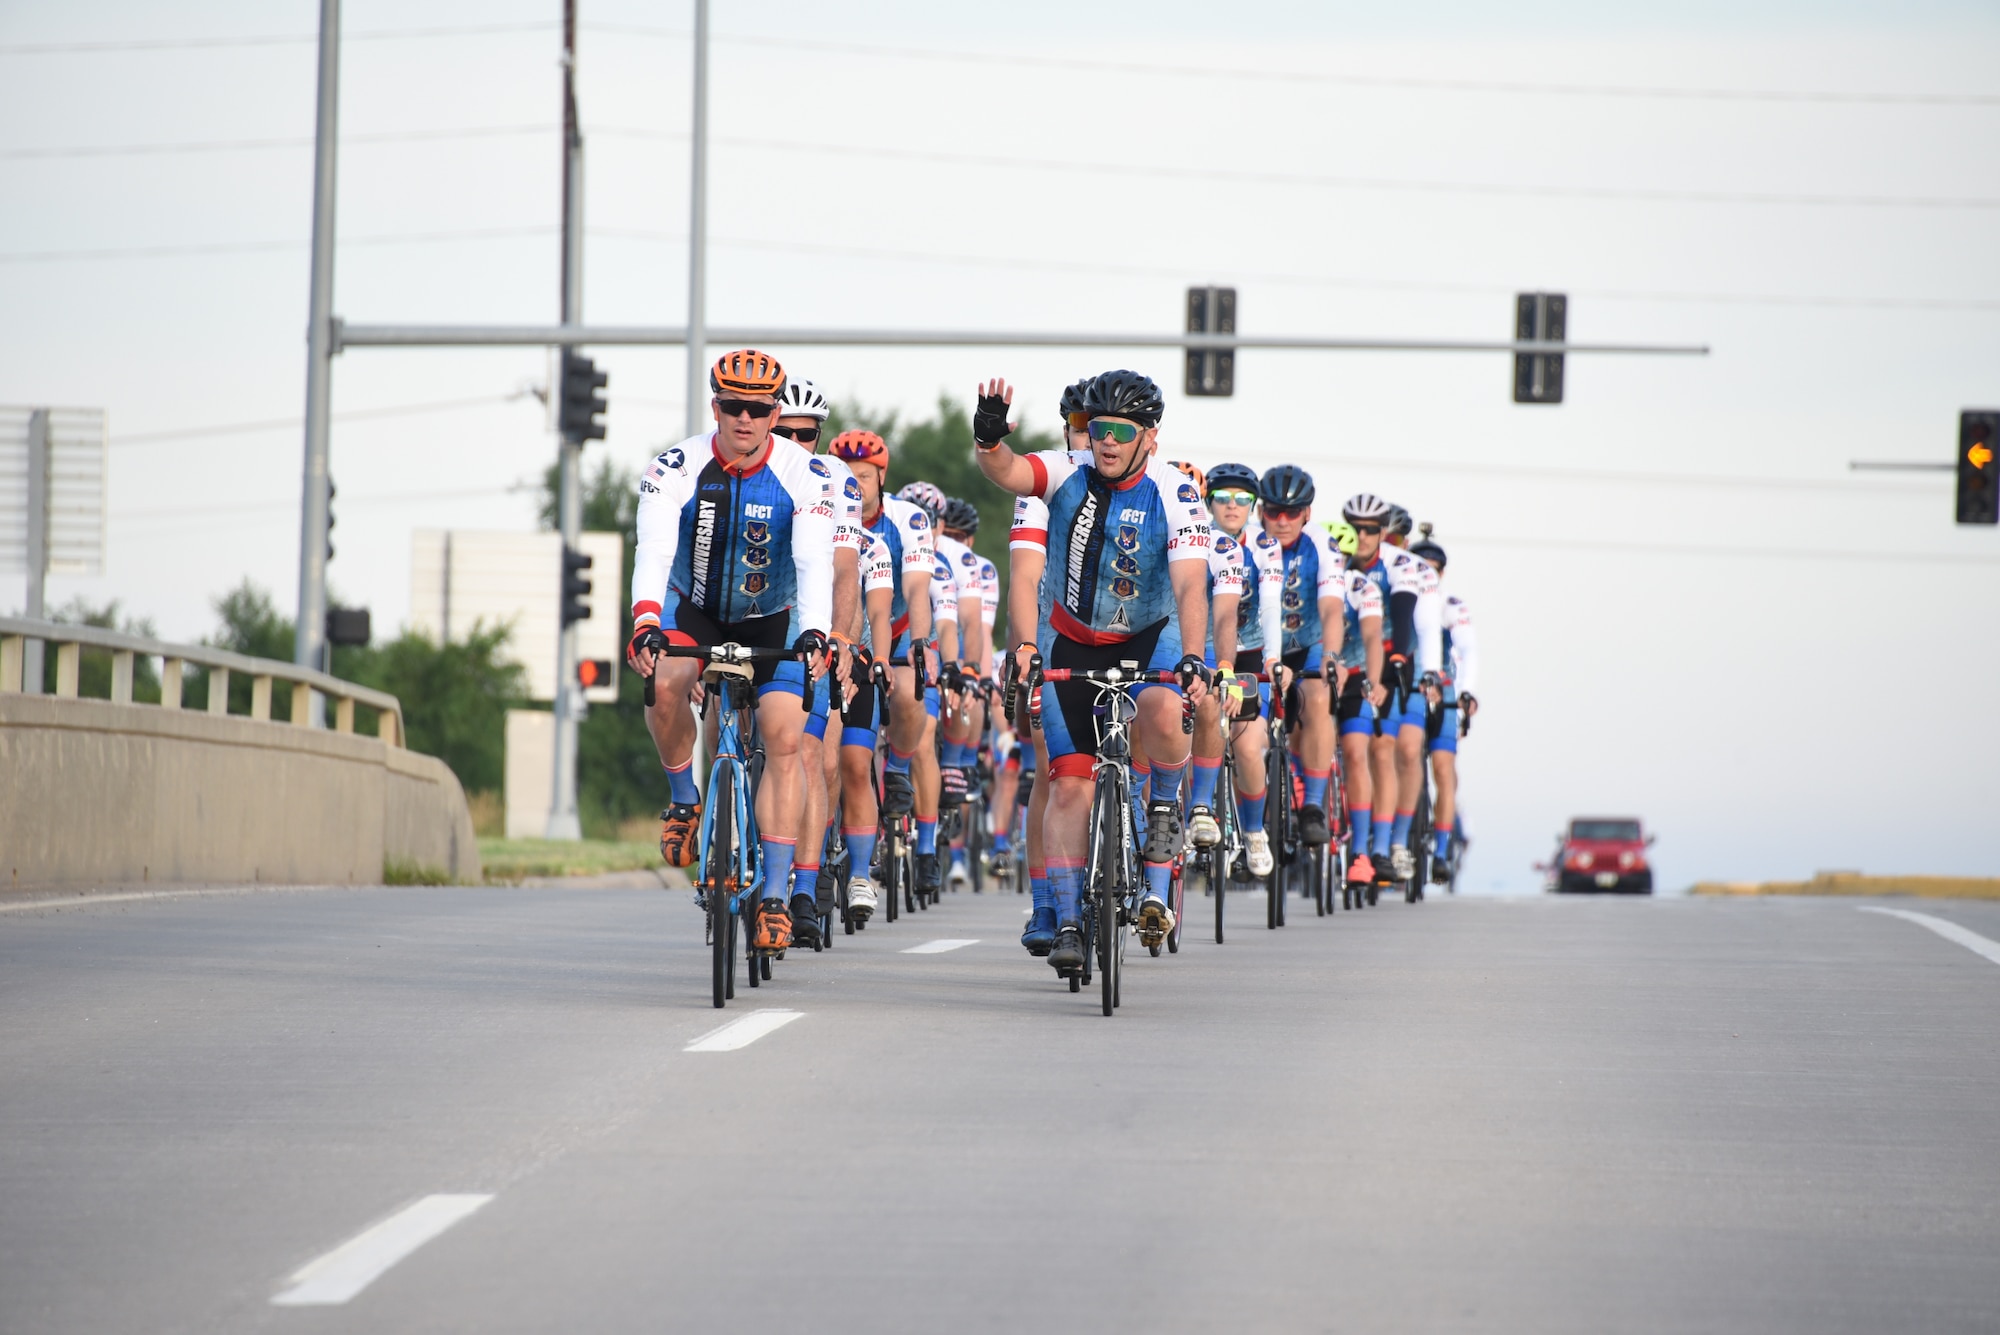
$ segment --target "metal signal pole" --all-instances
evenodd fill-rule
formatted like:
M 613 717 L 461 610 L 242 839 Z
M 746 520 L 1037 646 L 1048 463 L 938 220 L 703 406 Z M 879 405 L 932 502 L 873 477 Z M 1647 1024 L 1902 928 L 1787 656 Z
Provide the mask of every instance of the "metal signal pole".
M 575 93 L 576 57 L 576 0 L 564 0 L 563 31 L 564 46 L 561 319 L 565 327 L 581 324 L 583 237 L 583 146 Z M 577 840 L 582 837 L 577 806 L 578 729 L 585 704 L 577 676 L 577 626 L 559 621 L 554 711 L 553 776 L 550 811 L 544 834 L 551 840 Z M 558 529 L 565 554 L 577 546 L 581 522 L 580 463 L 583 442 L 569 438 L 559 427 Z M 562 374 L 559 368 L 552 374 L 551 397 L 560 402 Z M 558 605 L 564 599 L 558 574 Z M 558 368 L 566 361 L 559 353 Z
M 308 343 L 309 348 L 304 437 L 298 617 L 295 636 L 295 663 L 316 668 L 323 664 L 330 503 L 328 455 L 332 357 L 335 350 L 333 300 L 340 7 L 339 0 L 321 0 Z M 320 698 L 314 693 L 312 725 L 319 724 Z
M 691 133 L 690 246 L 689 302 L 686 341 L 686 434 L 692 436 L 703 430 L 708 419 L 705 351 L 707 338 L 705 304 L 707 109 L 707 84 L 709 39 L 708 0 L 694 0 L 693 93 Z

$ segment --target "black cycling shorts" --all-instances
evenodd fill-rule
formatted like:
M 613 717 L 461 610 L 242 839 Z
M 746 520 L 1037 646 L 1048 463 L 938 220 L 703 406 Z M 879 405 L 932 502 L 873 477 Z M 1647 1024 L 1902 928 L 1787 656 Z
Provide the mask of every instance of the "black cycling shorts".
M 877 726 L 878 692 L 872 682 L 859 677 L 859 664 L 853 664 L 852 668 L 858 679 L 858 687 L 852 699 L 839 711 L 843 729 L 860 729 L 873 732 Z
M 1363 681 L 1365 673 L 1359 670 L 1349 671 L 1345 686 L 1339 698 L 1337 709 L 1337 721 L 1343 725 L 1363 719 L 1368 704 Z
M 733 643 L 763 649 L 784 649 L 789 647 L 790 611 L 731 623 L 718 622 L 682 596 L 673 612 L 672 624 L 664 629 L 670 642 L 706 646 Z M 752 663 L 753 683 L 761 698 L 764 688 L 777 682 L 780 689 L 806 695 L 799 682 L 803 680 L 803 665 L 796 660 L 770 660 Z
M 1088 760 L 1095 755 L 1099 737 L 1096 709 L 1101 688 L 1089 682 L 1051 682 L 1044 689 L 1052 694 L 1061 719 L 1053 721 L 1043 714 L 1044 737 L 1050 756 L 1052 774 L 1088 773 Z M 1154 660 L 1161 652 L 1160 641 L 1171 620 L 1164 618 L 1122 642 L 1106 645 L 1088 645 L 1056 634 L 1045 661 L 1047 667 L 1092 670 L 1110 669 L 1128 661 L 1137 662 L 1141 670 L 1160 670 Z M 1085 764 L 1069 760 L 1071 756 L 1082 756 Z M 1175 650 L 1174 662 L 1181 657 Z

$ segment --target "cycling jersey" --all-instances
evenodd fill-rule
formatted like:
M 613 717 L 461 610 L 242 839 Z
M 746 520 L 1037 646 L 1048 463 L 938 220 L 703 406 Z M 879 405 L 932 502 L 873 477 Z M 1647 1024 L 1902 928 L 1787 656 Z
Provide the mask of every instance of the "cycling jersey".
M 1339 665 L 1353 671 L 1366 669 L 1366 655 L 1362 640 L 1361 621 L 1366 618 L 1382 619 L 1383 607 L 1380 591 L 1362 570 L 1346 570 L 1341 575 L 1341 594 L 1343 606 L 1344 628 Z
M 1477 644 L 1471 617 L 1463 600 L 1454 595 L 1445 595 L 1444 600 L 1442 635 L 1443 641 L 1443 661 L 1448 669 L 1448 674 L 1460 693 L 1476 693 Z
M 979 559 L 967 545 L 938 531 L 935 537 L 935 548 L 941 560 L 939 564 L 955 605 L 958 599 L 981 597 L 978 569 Z
M 860 550 L 865 529 L 861 519 L 862 497 L 860 486 L 846 461 L 831 455 L 816 456 L 831 472 L 835 511 L 834 546 Z
M 1204 656 L 1211 669 L 1216 665 L 1214 626 L 1214 600 L 1219 596 L 1241 598 L 1245 587 L 1246 579 L 1243 548 L 1239 542 L 1225 533 L 1214 532 L 1208 562 L 1207 590 L 1211 610 L 1208 636 Z
M 725 625 L 791 612 L 791 634 L 830 629 L 834 516 L 832 472 L 825 462 L 794 448 L 776 449 L 771 442 L 748 462 L 724 463 L 710 434 L 691 438 L 659 454 L 640 476 L 631 598 L 634 620 L 657 619 L 664 629 L 674 628 L 676 610 L 684 601 L 712 622 Z
M 974 552 L 983 623 L 990 636 L 997 623 L 1000 599 L 1000 582 L 997 568 L 992 561 Z
M 873 642 L 872 621 L 866 614 L 866 599 L 871 592 L 882 589 L 894 590 L 898 586 L 897 571 L 887 543 L 865 529 L 860 529 L 860 573 L 863 604 L 860 643 L 869 648 L 872 653 L 879 652 Z
M 1435 566 L 1423 558 L 1412 555 L 1419 563 L 1419 592 L 1414 614 L 1417 651 L 1416 664 L 1418 673 L 1435 672 L 1442 678 L 1448 674 L 1442 650 L 1443 598 L 1440 587 L 1440 574 Z
M 1260 530 L 1253 533 L 1246 528 L 1239 548 L 1246 562 L 1243 596 L 1238 608 L 1238 652 L 1257 650 L 1259 659 L 1265 661 L 1279 657 L 1283 633 L 1281 597 L 1284 574 L 1281 549 L 1274 538 Z M 1218 543 L 1224 535 L 1218 530 L 1215 536 Z
M 927 515 L 916 505 L 892 496 L 882 496 L 879 511 L 873 520 L 863 519 L 864 527 L 889 546 L 891 560 L 898 573 L 892 604 L 892 630 L 899 640 L 907 630 L 909 620 L 902 576 L 914 573 L 932 574 L 933 568 L 933 534 Z
M 1416 604 L 1420 593 L 1422 560 L 1407 551 L 1384 543 L 1373 560 L 1361 569 L 1376 586 L 1382 598 L 1385 618 L 1384 637 L 1384 654 L 1402 654 L 1407 660 L 1417 646 L 1415 618 Z
M 1069 451 L 1048 451 L 1028 456 L 1035 496 L 1047 503 L 1050 601 L 1048 616 L 1052 629 L 1069 640 L 1092 645 L 1116 644 L 1168 619 L 1176 610 L 1168 567 L 1179 560 L 1207 560 L 1211 543 L 1208 521 L 1193 483 L 1169 464 L 1156 459 L 1124 481 L 1111 483 Z
M 1346 565 L 1343 556 L 1324 533 L 1306 527 L 1289 546 L 1279 545 L 1282 564 L 1280 600 L 1283 651 L 1288 654 L 1304 651 L 1309 655 L 1327 638 L 1320 618 L 1319 599 L 1339 597 L 1342 589 L 1341 575 Z
M 932 634 L 930 642 L 934 647 L 938 640 L 938 627 L 941 622 L 948 621 L 958 624 L 958 591 L 951 558 L 941 549 L 933 552 L 930 591 L 932 615 Z

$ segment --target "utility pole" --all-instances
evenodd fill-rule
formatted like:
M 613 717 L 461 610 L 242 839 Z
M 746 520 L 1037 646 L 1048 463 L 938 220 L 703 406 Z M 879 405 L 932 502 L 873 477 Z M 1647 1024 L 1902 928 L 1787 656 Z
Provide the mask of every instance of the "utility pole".
M 309 318 L 298 611 L 294 662 L 313 667 L 321 666 L 325 635 L 328 522 L 330 508 L 328 458 L 332 358 L 334 350 L 333 284 L 340 21 L 340 0 L 321 0 Z M 321 699 L 310 692 L 313 726 L 320 724 Z
M 581 324 L 583 233 L 583 148 L 575 91 L 576 57 L 576 0 L 563 0 L 563 127 L 561 321 L 566 327 Z M 550 840 L 577 840 L 582 838 L 577 805 L 578 728 L 586 705 L 577 678 L 578 646 L 576 625 L 559 618 L 555 693 L 553 701 L 554 723 L 552 802 L 545 833 Z M 577 546 L 581 523 L 580 467 L 582 440 L 559 428 L 558 526 L 565 555 Z M 552 397 L 562 394 L 561 383 L 551 386 Z M 559 606 L 563 597 L 558 577 Z
M 686 339 L 686 434 L 690 437 L 704 430 L 708 419 L 705 298 L 707 110 L 708 48 L 708 0 L 694 0 L 693 95 L 691 134 L 690 237 L 690 261 L 688 323 Z
M 32 620 L 45 619 L 45 591 L 50 543 L 50 410 L 43 408 L 31 411 L 28 430 L 26 543 L 25 562 L 27 573 L 25 617 Z M 45 641 L 31 638 L 24 643 L 22 690 L 31 695 L 43 691 Z

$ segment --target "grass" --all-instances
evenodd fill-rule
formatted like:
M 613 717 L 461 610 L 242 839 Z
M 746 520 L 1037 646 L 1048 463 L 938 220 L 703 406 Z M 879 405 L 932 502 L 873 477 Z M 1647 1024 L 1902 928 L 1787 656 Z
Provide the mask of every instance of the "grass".
M 452 883 L 452 877 L 445 869 L 404 859 L 390 858 L 385 860 L 383 868 L 383 884 L 388 885 L 447 885 Z
M 479 849 L 485 879 L 490 882 L 517 882 L 526 878 L 580 876 L 649 869 L 662 866 L 657 841 L 587 839 L 575 842 L 528 839 L 480 838 Z
M 1913 876 L 1867 876 L 1846 872 L 1821 873 L 1809 881 L 1749 883 L 1710 882 L 1693 885 L 1691 893 L 1699 895 L 1749 896 L 1770 895 L 1894 896 L 1936 898 L 2000 899 L 2000 878 L 1976 878 Z

